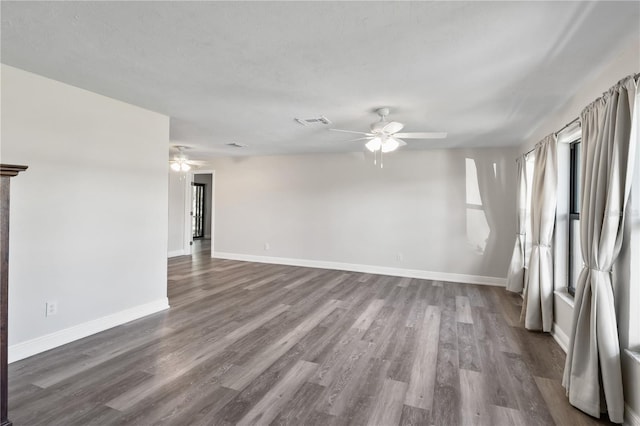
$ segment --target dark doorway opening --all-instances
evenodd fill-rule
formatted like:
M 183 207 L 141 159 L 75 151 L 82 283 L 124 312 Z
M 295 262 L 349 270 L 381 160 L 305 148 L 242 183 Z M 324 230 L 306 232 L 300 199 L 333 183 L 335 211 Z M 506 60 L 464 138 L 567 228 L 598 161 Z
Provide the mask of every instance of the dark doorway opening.
M 204 238 L 205 232 L 205 222 L 204 218 L 205 200 L 205 184 L 196 183 L 192 183 L 192 198 L 193 202 L 192 207 L 192 235 L 194 239 Z

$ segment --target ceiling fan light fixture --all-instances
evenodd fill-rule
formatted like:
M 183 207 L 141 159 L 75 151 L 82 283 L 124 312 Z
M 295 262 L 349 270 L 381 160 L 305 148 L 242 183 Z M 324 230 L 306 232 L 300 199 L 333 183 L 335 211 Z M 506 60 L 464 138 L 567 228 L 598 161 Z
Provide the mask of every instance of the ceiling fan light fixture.
M 192 167 L 189 163 L 189 160 L 187 156 L 184 151 L 187 147 L 178 145 L 174 147 L 178 152 L 174 155 L 173 160 L 169 160 L 171 170 L 178 172 L 186 172 L 190 171 Z
M 373 123 L 369 126 L 370 132 L 363 132 L 350 130 L 338 129 L 333 128 L 328 130 L 363 135 L 359 138 L 350 140 L 349 142 L 364 140 L 369 140 L 365 144 L 366 149 L 374 154 L 374 164 L 378 152 L 381 154 L 392 152 L 408 144 L 402 139 L 440 139 L 448 137 L 446 132 L 401 132 L 405 124 L 394 121 L 387 121 L 387 117 L 389 113 L 389 107 L 375 109 L 380 118 L 378 122 Z M 382 158 L 380 157 L 380 164 L 382 168 Z
M 374 152 L 379 151 L 382 145 L 382 141 L 381 138 L 377 137 L 375 137 L 365 144 L 365 146 L 370 152 Z
M 400 144 L 399 143 L 396 139 L 390 137 L 386 139 L 384 143 L 381 144 L 381 149 L 383 153 L 386 153 L 394 151 L 398 148 Z

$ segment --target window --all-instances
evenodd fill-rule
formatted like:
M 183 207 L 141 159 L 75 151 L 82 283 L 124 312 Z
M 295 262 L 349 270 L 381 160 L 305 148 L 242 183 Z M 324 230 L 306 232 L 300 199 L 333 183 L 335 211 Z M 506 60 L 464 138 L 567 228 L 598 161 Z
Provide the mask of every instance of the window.
M 490 228 L 486 218 L 479 188 L 478 173 L 475 160 L 471 158 L 465 158 L 466 184 L 466 227 L 468 244 L 474 252 L 481 255 L 484 253 L 490 232 Z M 497 169 L 494 163 L 493 168 L 494 178 Z
M 581 201 L 580 197 L 581 173 L 581 141 L 578 140 L 570 144 L 570 164 L 569 171 L 570 175 L 569 192 L 569 201 L 568 252 L 569 260 L 568 283 L 567 290 L 571 295 L 575 295 L 575 291 L 577 280 L 583 266 L 580 242 L 580 205 Z

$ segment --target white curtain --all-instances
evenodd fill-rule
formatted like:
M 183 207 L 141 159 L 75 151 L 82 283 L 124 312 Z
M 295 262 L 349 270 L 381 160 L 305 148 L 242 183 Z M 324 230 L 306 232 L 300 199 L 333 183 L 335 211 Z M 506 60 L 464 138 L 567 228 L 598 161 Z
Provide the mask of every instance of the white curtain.
M 608 411 L 610 420 L 616 423 L 623 423 L 624 403 L 620 361 L 620 352 L 611 271 L 622 245 L 624 213 L 630 190 L 635 149 L 638 142 L 637 119 L 633 120 L 637 86 L 633 77 L 628 77 L 620 82 L 582 112 L 582 177 L 580 230 L 582 258 L 585 264 L 577 283 L 573 321 L 563 380 L 571 404 L 597 418 L 603 410 Z
M 527 190 L 526 173 L 526 157 L 523 155 L 516 160 L 517 167 L 516 200 L 517 204 L 516 231 L 516 239 L 511 261 L 508 272 L 506 289 L 513 292 L 520 293 L 523 291 L 525 274 L 525 255 L 526 213 Z
M 555 135 L 549 135 L 536 146 L 532 192 L 531 212 L 532 234 L 532 247 L 525 285 L 523 308 L 522 314 L 525 320 L 525 329 L 534 330 L 551 331 L 553 320 L 553 293 L 554 289 L 553 262 L 551 245 L 553 236 L 557 196 L 557 141 Z

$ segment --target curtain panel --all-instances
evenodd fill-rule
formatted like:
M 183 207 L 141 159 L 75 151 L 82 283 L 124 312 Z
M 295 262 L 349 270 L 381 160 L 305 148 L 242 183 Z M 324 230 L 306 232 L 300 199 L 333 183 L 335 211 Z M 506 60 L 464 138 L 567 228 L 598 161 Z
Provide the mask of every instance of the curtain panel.
M 624 403 L 618 334 L 611 271 L 622 245 L 625 208 L 629 196 L 633 172 L 635 151 L 638 141 L 638 110 L 633 108 L 637 101 L 637 83 L 634 77 L 627 77 L 584 110 L 581 115 L 582 132 L 581 225 L 581 249 L 584 266 L 579 277 L 576 290 L 571 333 L 563 380 L 570 403 L 590 415 L 599 417 L 602 411 L 608 411 L 609 417 L 615 423 L 623 423 Z
M 516 235 L 514 249 L 508 271 L 506 289 L 513 292 L 520 293 L 524 290 L 525 268 L 525 254 L 526 232 L 526 209 L 527 193 L 526 170 L 526 157 L 523 155 L 516 160 L 517 167 L 516 198 L 517 203 L 516 208 L 517 213 L 516 220 Z
M 553 133 L 544 139 L 535 147 L 535 157 L 531 207 L 532 241 L 532 248 L 526 277 L 522 315 L 525 321 L 525 328 L 531 330 L 551 331 L 553 323 L 553 299 L 554 285 L 552 249 L 551 245 L 555 223 L 555 214 L 557 202 L 557 139 Z

